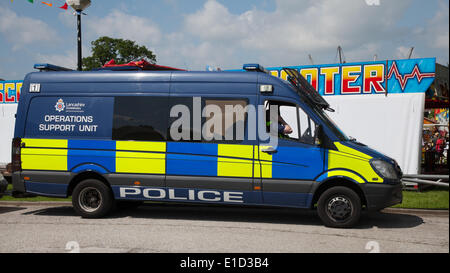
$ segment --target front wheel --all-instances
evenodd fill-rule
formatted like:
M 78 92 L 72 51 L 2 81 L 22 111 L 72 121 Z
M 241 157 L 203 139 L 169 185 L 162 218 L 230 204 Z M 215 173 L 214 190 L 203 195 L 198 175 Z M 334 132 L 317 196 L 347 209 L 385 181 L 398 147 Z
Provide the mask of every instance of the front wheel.
M 74 208 L 78 215 L 82 216 L 84 218 L 100 218 L 104 216 L 109 213 L 112 209 L 114 204 L 114 198 L 112 193 L 109 187 L 100 181 L 93 179 L 89 179 L 79 183 L 74 189 L 72 196 L 72 203 Z
M 353 227 L 359 220 L 362 208 L 360 196 L 349 188 L 340 186 L 336 186 L 325 191 L 318 200 L 317 211 L 320 218 L 325 225 L 329 227 L 340 228 L 346 228 Z

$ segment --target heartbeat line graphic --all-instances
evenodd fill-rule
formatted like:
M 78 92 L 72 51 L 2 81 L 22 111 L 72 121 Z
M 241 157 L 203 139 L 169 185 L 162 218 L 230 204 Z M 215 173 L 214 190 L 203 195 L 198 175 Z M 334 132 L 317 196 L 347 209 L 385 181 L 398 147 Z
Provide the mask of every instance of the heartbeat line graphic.
M 387 79 L 391 78 L 393 74 L 398 81 L 401 87 L 402 91 L 404 90 L 407 83 L 409 79 L 411 79 L 415 77 L 417 77 L 418 82 L 420 83 L 423 78 L 435 77 L 435 73 L 432 72 L 428 73 L 422 73 L 419 69 L 417 63 L 414 67 L 413 71 L 409 74 L 405 74 L 404 76 L 400 75 L 396 62 L 394 61 L 388 73 Z

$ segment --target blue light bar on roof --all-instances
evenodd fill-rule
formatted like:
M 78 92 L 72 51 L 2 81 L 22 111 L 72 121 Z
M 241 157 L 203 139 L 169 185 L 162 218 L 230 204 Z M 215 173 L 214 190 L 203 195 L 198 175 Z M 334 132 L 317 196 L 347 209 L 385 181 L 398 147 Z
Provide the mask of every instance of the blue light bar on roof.
M 36 64 L 35 63 L 34 68 L 40 70 L 41 72 L 44 71 L 74 71 L 71 69 L 54 65 L 50 64 L 46 63 L 48 64 Z
M 269 71 L 267 70 L 262 66 L 258 64 L 244 64 L 243 67 L 244 70 L 248 71 L 261 72 L 269 74 Z

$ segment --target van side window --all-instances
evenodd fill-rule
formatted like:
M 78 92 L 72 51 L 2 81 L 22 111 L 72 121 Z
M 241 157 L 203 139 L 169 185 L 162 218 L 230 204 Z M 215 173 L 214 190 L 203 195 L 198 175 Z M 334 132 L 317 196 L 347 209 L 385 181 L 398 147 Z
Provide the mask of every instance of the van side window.
M 205 130 L 203 136 L 205 140 L 222 141 L 240 141 L 244 140 L 245 134 L 245 128 L 246 110 L 247 102 L 244 100 L 227 100 L 205 99 L 205 110 L 208 115 L 205 119 L 205 124 L 204 122 Z M 209 109 L 214 113 L 207 113 Z
M 239 143 L 244 140 L 246 127 L 245 126 L 247 116 L 246 111 L 247 101 L 244 99 L 226 99 L 191 97 L 171 97 L 169 105 L 170 112 L 169 125 L 167 130 L 168 134 L 168 139 L 172 141 L 226 143 Z
M 168 111 L 167 107 L 168 101 L 168 97 L 161 97 L 131 96 L 115 97 L 112 139 L 115 140 L 131 140 L 154 141 L 166 141 L 166 134 Z
M 317 127 L 315 122 L 299 107 L 298 108 L 299 117 L 300 131 L 300 141 L 307 144 L 314 145 L 315 145 L 316 135 L 317 131 Z

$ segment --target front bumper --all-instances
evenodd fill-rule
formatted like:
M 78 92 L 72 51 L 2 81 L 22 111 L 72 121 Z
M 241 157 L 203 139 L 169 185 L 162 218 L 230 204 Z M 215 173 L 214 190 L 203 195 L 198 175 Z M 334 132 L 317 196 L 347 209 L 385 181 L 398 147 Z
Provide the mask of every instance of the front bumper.
M 403 196 L 402 193 L 402 185 L 400 182 L 395 184 L 370 184 L 368 183 L 364 185 L 363 190 L 365 194 L 367 203 L 367 209 L 370 211 L 377 211 L 387 207 L 402 203 Z
M 0 197 L 2 197 L 6 191 L 7 189 L 8 184 L 7 180 L 2 177 L 1 179 L 0 177 Z

